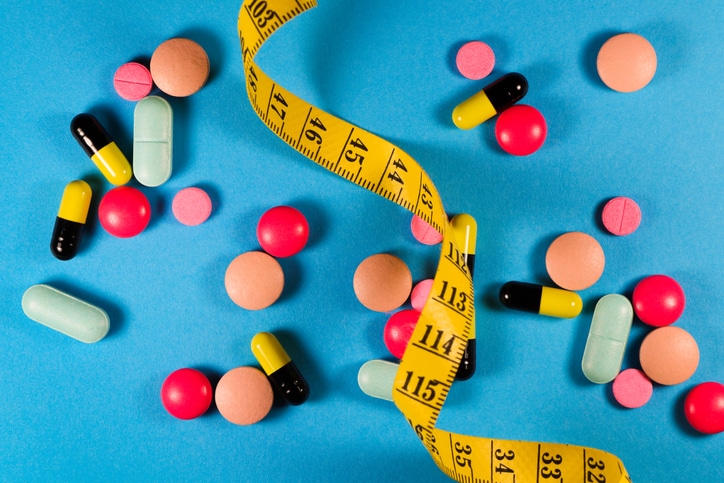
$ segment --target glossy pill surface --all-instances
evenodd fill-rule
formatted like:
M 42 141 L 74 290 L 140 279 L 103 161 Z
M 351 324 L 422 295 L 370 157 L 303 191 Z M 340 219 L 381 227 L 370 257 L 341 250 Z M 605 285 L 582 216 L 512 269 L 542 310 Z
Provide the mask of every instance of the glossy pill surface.
M 92 197 L 91 187 L 84 180 L 74 180 L 67 184 L 64 190 L 53 230 L 50 247 L 52 255 L 61 260 L 70 260 L 76 255 L 81 241 Z
M 117 186 L 126 184 L 132 178 L 132 169 L 129 162 L 108 133 L 95 117 L 87 113 L 82 113 L 73 118 L 70 127 L 72 135 L 108 181 Z
M 707 434 L 714 434 L 724 432 L 724 385 L 717 382 L 710 381 L 695 386 L 687 395 L 684 405 L 685 417 L 692 427 L 698 431 Z
M 152 55 L 150 63 L 150 70 L 153 80 L 159 89 L 169 95 L 177 97 L 186 97 L 195 93 L 204 86 L 208 78 L 210 70 L 209 60 L 205 50 L 197 43 L 187 38 L 172 38 L 159 45 Z
M 605 257 L 601 245 L 590 235 L 580 232 L 570 232 L 559 236 L 552 242 L 547 251 L 545 262 L 548 273 L 555 284 L 564 289 L 575 291 L 588 288 L 598 281 L 603 272 L 605 264 Z
M 416 310 L 402 310 L 395 313 L 390 317 L 385 325 L 383 334 L 384 343 L 391 354 L 398 359 L 402 359 L 403 355 L 420 316 L 420 312 Z
M 608 201 L 604 207 L 602 213 L 602 222 L 607 230 L 612 234 L 619 236 L 623 236 L 631 234 L 639 227 L 642 217 L 640 208 L 636 202 L 630 198 L 626 197 L 617 197 Z
M 101 225 L 109 234 L 121 238 L 130 238 L 139 234 L 149 225 L 151 214 L 150 203 L 144 194 L 138 189 L 127 186 L 121 186 L 108 191 L 102 198 L 98 208 L 98 214 Z
M 642 89 L 653 79 L 657 66 L 657 57 L 653 46 L 643 36 L 633 33 L 623 33 L 609 38 L 600 49 L 597 58 L 597 68 L 599 76 L 605 85 L 618 92 L 632 92 Z
M 511 107 L 500 114 L 495 124 L 495 134 L 498 144 L 505 152 L 517 156 L 527 156 L 535 152 L 542 147 L 547 136 L 547 125 L 542 113 L 532 106 L 519 104 Z
M 289 206 L 277 206 L 268 210 L 260 217 L 256 231 L 258 240 L 263 250 L 275 257 L 282 258 L 289 257 L 298 253 L 305 247 L 309 237 L 309 227 L 306 217 L 296 208 Z
M 251 425 L 263 420 L 271 410 L 274 398 L 272 386 L 264 373 L 253 367 L 244 366 L 235 368 L 223 375 L 216 386 L 215 395 L 215 403 L 221 415 L 228 421 L 238 425 Z
M 309 398 L 309 387 L 307 382 L 296 365 L 291 359 L 276 337 L 271 332 L 261 332 L 252 337 L 251 348 L 253 354 L 268 377 L 272 385 L 284 399 L 288 403 L 295 406 L 303 404 Z
M 595 307 L 582 361 L 582 370 L 587 379 L 594 383 L 603 384 L 612 381 L 619 374 L 633 318 L 633 309 L 628 299 L 622 295 L 610 294 L 600 298 Z
M 388 312 L 396 309 L 403 305 L 410 294 L 412 287 L 412 278 L 410 270 L 402 260 L 390 254 L 376 254 L 368 257 L 359 264 L 353 276 L 353 289 L 360 303 L 369 309 L 380 312 Z
M 22 298 L 22 310 L 30 319 L 71 337 L 85 343 L 94 343 L 99 341 L 107 335 L 110 327 L 110 321 L 106 312 L 99 308 L 50 286 L 42 284 L 32 286 L 25 291 Z
M 115 72 L 113 81 L 114 87 L 119 96 L 130 101 L 139 101 L 150 93 L 153 87 L 153 83 L 151 74 L 147 67 L 137 62 L 129 62 L 119 67 Z
M 396 375 L 400 364 L 392 362 L 378 359 L 369 361 L 363 364 L 358 372 L 358 384 L 360 388 L 366 395 L 388 401 L 392 401 L 392 393 Z
M 659 274 L 647 277 L 640 281 L 634 289 L 633 298 L 634 309 L 637 316 L 641 321 L 648 325 L 659 327 L 670 325 L 679 319 L 685 307 L 685 295 L 683 290 L 676 280 L 668 276 Z
M 161 397 L 162 403 L 167 412 L 178 419 L 187 420 L 196 418 L 204 414 L 210 406 L 213 396 L 212 386 L 208 378 L 200 371 L 190 368 L 182 368 L 173 372 L 164 380 L 161 390 Z
M 562 318 L 573 318 L 579 315 L 583 307 L 583 303 L 580 296 L 576 293 L 571 291 L 524 282 L 511 281 L 504 284 L 499 291 L 499 299 L 504 306 L 511 309 Z
M 674 385 L 682 383 L 689 379 L 695 372 L 698 366 L 700 355 L 698 346 L 694 338 L 684 329 L 674 326 L 654 328 L 644 339 L 639 350 L 639 358 L 642 369 L 651 380 L 663 385 Z
M 173 113 L 170 104 L 163 98 L 156 96 L 149 96 L 140 100 L 136 105 L 134 112 L 133 168 L 133 174 L 140 184 L 151 187 L 159 186 L 166 182 L 171 176 L 173 167 Z
M 234 303 L 248 310 L 259 310 L 269 307 L 281 296 L 284 286 L 284 274 L 281 266 L 278 261 L 268 254 L 260 251 L 250 251 L 236 257 L 226 269 L 224 282 L 227 293 Z
M 453 123 L 460 129 L 470 129 L 484 122 L 505 110 L 523 98 L 528 90 L 528 83 L 523 75 L 516 73 L 510 73 L 501 77 L 455 107 L 452 114 Z

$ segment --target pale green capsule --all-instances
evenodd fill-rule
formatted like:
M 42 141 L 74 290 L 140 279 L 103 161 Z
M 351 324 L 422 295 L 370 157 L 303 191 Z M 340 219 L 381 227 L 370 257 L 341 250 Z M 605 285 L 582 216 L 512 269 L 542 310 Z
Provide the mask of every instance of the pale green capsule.
M 133 175 L 143 186 L 154 187 L 161 185 L 170 178 L 172 171 L 173 115 L 171 105 L 164 99 L 157 96 L 149 96 L 140 100 L 137 104 L 134 111 Z
M 392 395 L 395 378 L 400 364 L 383 360 L 372 360 L 363 364 L 358 373 L 358 384 L 361 390 L 366 394 L 372 397 L 392 401 Z
M 632 306 L 626 297 L 616 294 L 610 294 L 601 298 L 595 307 L 587 341 L 584 351 L 582 363 L 582 369 L 585 376 L 592 382 L 602 384 L 612 381 L 620 371 L 625 350 L 634 314 Z

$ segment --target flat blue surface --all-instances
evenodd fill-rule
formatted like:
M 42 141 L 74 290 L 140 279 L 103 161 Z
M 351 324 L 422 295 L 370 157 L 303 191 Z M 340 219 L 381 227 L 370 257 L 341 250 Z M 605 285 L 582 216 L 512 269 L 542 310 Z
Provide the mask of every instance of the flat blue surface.
M 368 311 L 355 300 L 351 278 L 358 263 L 372 253 L 391 252 L 406 260 L 416 281 L 433 275 L 438 249 L 417 244 L 408 230 L 410 215 L 397 206 L 327 172 L 289 148 L 259 121 L 246 99 L 236 26 L 239 1 L 70 2 L 17 0 L 4 6 L 0 27 L 2 59 L 0 157 L 3 161 L 0 323 L 0 481 L 446 481 L 393 404 L 365 397 L 356 386 L 357 371 L 366 360 L 388 356 L 381 337 L 386 315 Z M 276 81 L 316 105 L 393 141 L 418 160 L 434 181 L 449 213 L 470 212 L 479 222 L 475 280 L 478 327 L 478 371 L 472 380 L 454 385 L 438 424 L 444 429 L 488 437 L 561 442 L 596 447 L 619 455 L 636 483 L 724 481 L 724 435 L 703 436 L 690 429 L 682 414 L 684 396 L 696 383 L 724 380 L 724 207 L 722 54 L 724 15 L 720 0 L 691 3 L 663 0 L 631 2 L 322 1 L 320 6 L 289 23 L 268 42 L 256 60 Z M 166 185 L 144 189 L 154 208 L 149 228 L 135 239 L 113 239 L 92 216 L 78 257 L 66 263 L 53 259 L 48 246 L 63 186 L 75 177 L 88 180 L 95 188 L 93 211 L 108 186 L 69 133 L 69 122 L 77 112 L 94 112 L 130 156 L 134 104 L 116 96 L 111 81 L 116 68 L 129 60 L 148 59 L 162 40 L 186 35 L 206 48 L 213 68 L 208 85 L 189 99 L 170 99 L 175 115 L 174 173 Z M 658 272 L 677 278 L 687 294 L 687 308 L 677 324 L 697 338 L 702 362 L 692 378 L 679 386 L 656 386 L 651 401 L 641 409 L 624 410 L 613 400 L 610 387 L 590 384 L 579 368 L 595 300 L 608 293 L 629 294 L 640 279 Z M 262 329 L 276 333 L 311 384 L 311 399 L 301 407 L 276 407 L 265 421 L 250 427 L 232 426 L 214 408 L 196 421 L 178 421 L 165 412 L 158 394 L 165 376 L 182 366 L 201 369 L 215 381 L 232 367 L 256 364 L 249 347 L 250 338 Z M 453 67 L 456 48 L 472 38 L 489 42 L 498 58 L 491 80 L 511 70 L 525 74 L 531 87 L 524 102 L 538 108 L 548 120 L 549 136 L 542 150 L 524 159 L 504 154 L 494 140 L 494 120 L 470 131 L 458 131 L 449 120 L 452 107 L 489 82 L 464 80 Z M 590 233 L 602 243 L 608 261 L 601 281 L 581 293 L 586 309 L 576 320 L 560 320 L 504 310 L 496 299 L 499 286 L 510 279 L 549 283 L 543 258 L 548 244 L 560 233 L 576 230 Z M 253 313 L 237 307 L 224 292 L 225 267 L 237 254 L 257 248 L 255 222 L 266 209 L 279 204 L 295 205 L 307 215 L 313 232 L 307 249 L 282 262 L 288 282 L 279 303 Z M 35 283 L 48 283 L 103 307 L 111 315 L 112 332 L 98 344 L 85 345 L 28 320 L 19 305 L 23 291 Z M 630 30 L 652 42 L 660 63 L 653 81 L 639 93 L 621 94 L 604 87 L 594 70 L 597 51 L 609 36 Z M 598 221 L 603 202 L 623 194 L 639 202 L 644 216 L 638 232 L 623 238 L 607 234 Z M 181 226 L 170 211 L 173 194 L 190 185 L 206 188 L 215 203 L 211 218 L 199 227 Z M 637 348 L 649 329 L 635 320 L 624 366 L 638 366 Z

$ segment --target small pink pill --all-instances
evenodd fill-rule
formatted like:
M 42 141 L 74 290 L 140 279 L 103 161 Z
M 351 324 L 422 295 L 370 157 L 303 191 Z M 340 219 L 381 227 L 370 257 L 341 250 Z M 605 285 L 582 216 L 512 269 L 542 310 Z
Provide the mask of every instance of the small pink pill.
M 175 196 L 172 203 L 172 211 L 176 219 L 181 223 L 188 226 L 195 226 L 201 224 L 209 218 L 212 210 L 212 203 L 210 197 L 204 190 L 194 187 L 189 187 L 179 191 Z
M 426 245 L 433 245 L 441 243 L 443 237 L 440 233 L 423 219 L 417 215 L 413 215 L 411 222 L 411 231 L 416 240 Z
M 639 408 L 646 404 L 651 398 L 653 391 L 653 385 L 650 379 L 640 370 L 631 368 L 620 372 L 613 382 L 612 388 L 614 397 L 618 403 L 627 408 Z
M 471 41 L 463 45 L 458 51 L 456 58 L 456 65 L 460 73 L 465 77 L 472 80 L 478 80 L 484 78 L 492 72 L 495 62 L 495 56 L 491 47 L 485 43 L 480 41 Z
M 616 197 L 607 202 L 602 213 L 602 221 L 606 229 L 614 235 L 623 236 L 633 233 L 639 226 L 642 217 L 640 209 L 637 203 L 629 197 Z
M 152 77 L 148 68 L 141 64 L 136 62 L 129 62 L 119 67 L 114 75 L 114 87 L 119 96 L 130 101 L 137 101 L 145 97 L 151 92 L 153 85 Z
M 421 311 L 428 299 L 433 285 L 433 279 L 426 279 L 417 283 L 414 287 L 410 296 L 411 302 L 412 307 L 416 310 Z

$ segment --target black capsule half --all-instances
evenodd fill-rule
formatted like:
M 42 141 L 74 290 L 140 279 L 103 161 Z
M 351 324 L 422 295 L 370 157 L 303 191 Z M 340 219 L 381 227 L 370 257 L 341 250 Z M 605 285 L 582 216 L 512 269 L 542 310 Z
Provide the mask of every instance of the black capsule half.
M 309 398 L 309 386 L 294 362 L 292 360 L 284 366 L 271 374 L 268 377 L 272 384 L 288 404 L 296 406 L 304 403 Z
M 504 284 L 500 289 L 499 298 L 503 305 L 511 309 L 562 318 L 573 318 L 578 316 L 582 310 L 583 304 L 581 297 L 576 293 L 571 291 L 529 283 L 512 281 Z
M 114 142 L 106 130 L 93 115 L 86 113 L 82 113 L 73 118 L 70 125 L 71 132 L 73 136 L 86 153 L 91 158 L 104 147 Z
M 53 231 L 50 245 L 51 253 L 60 260 L 70 260 L 77 254 L 89 210 L 92 193 L 90 186 L 84 180 L 74 180 L 67 184 L 64 190 Z
M 509 73 L 490 84 L 483 89 L 483 90 L 498 114 L 522 99 L 528 93 L 528 83 L 526 78 L 522 75 L 518 73 Z
M 71 221 L 56 217 L 50 246 L 51 252 L 57 259 L 66 261 L 71 259 L 77 255 L 84 228 L 84 224 Z
M 539 313 L 541 299 L 543 286 L 541 285 L 523 282 L 507 282 L 500 288 L 499 295 L 499 299 L 504 306 L 510 309 L 534 313 Z

